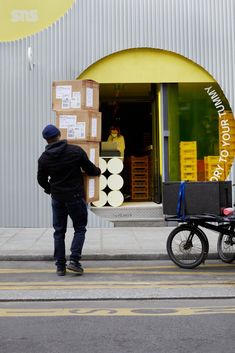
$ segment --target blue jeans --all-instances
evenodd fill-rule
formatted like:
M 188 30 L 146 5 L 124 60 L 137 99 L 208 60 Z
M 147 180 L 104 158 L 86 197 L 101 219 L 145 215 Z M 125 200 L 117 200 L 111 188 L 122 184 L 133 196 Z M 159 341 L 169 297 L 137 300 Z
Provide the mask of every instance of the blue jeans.
M 65 243 L 65 236 L 67 227 L 68 214 L 72 220 L 74 231 L 74 236 L 72 241 L 70 250 L 71 250 L 70 260 L 75 261 L 79 261 L 81 257 L 83 245 L 85 240 L 86 227 L 87 223 L 87 214 L 88 216 L 87 206 L 84 199 L 79 198 L 72 201 L 59 201 L 52 198 L 53 225 L 54 229 L 54 257 L 56 261 L 56 265 L 59 267 L 65 267 L 66 262 Z

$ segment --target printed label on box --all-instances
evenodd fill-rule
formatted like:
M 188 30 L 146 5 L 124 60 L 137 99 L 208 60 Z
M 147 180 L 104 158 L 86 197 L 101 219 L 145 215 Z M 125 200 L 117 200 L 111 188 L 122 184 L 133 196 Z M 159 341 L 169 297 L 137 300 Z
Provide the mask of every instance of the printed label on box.
M 95 179 L 89 179 L 88 188 L 88 196 L 89 198 L 93 198 L 95 195 Z
M 86 106 L 89 107 L 93 107 L 93 88 L 88 88 L 90 87 L 86 88 Z
M 71 99 L 69 97 L 65 97 L 62 99 L 61 108 L 64 109 L 70 109 L 71 105 Z
M 68 127 L 67 134 L 67 139 L 85 139 L 86 135 L 85 136 L 86 129 L 85 125 L 86 126 L 85 122 L 78 122 L 75 127 Z
M 71 108 L 78 109 L 82 108 L 81 107 L 81 93 L 79 92 L 74 92 L 72 93 L 71 104 Z
M 70 99 L 71 99 L 72 91 L 72 86 L 57 86 L 56 89 L 56 99 L 65 99 L 63 98 L 68 97 Z
M 59 128 L 64 129 L 62 128 L 75 127 L 76 125 L 76 115 L 60 115 L 59 120 Z
M 93 137 L 97 137 L 97 118 L 95 117 L 92 118 L 91 127 L 91 136 Z
M 68 141 L 70 139 L 75 139 L 75 136 L 74 127 L 68 127 L 67 130 L 67 137 Z
M 89 158 L 91 162 L 95 164 L 95 148 L 91 148 L 90 150 L 90 154 Z

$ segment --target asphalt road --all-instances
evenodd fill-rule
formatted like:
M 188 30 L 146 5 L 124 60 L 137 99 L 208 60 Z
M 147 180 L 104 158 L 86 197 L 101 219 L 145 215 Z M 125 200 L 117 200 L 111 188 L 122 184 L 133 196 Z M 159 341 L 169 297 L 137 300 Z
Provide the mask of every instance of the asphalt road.
M 168 353 L 200 353 L 204 352 L 211 353 L 234 353 L 235 349 L 234 331 L 235 313 L 235 299 L 205 300 L 172 300 L 157 301 L 153 300 L 135 301 L 95 301 L 49 302 L 1 303 L 0 334 L 0 351 L 4 353 L 72 353 L 76 352 L 89 353 L 131 353 Z
M 235 264 L 222 264 L 218 261 L 210 261 L 193 270 L 184 270 L 177 267 L 169 261 L 106 261 L 84 262 L 85 275 L 80 277 L 68 272 L 64 278 L 56 276 L 53 262 L 0 262 L 0 353 L 72 353 L 76 352 L 87 353 L 131 353 L 182 353 L 231 353 L 235 351 L 234 325 L 235 321 Z
M 217 260 L 209 261 L 193 270 L 187 270 L 176 267 L 172 262 L 168 261 L 83 261 L 85 272 L 84 276 L 77 276 L 70 272 L 64 277 L 60 277 L 56 276 L 54 262 L 0 262 L 0 301 L 8 300 L 76 300 L 129 299 L 158 299 L 181 298 L 235 298 L 235 264 L 225 264 Z

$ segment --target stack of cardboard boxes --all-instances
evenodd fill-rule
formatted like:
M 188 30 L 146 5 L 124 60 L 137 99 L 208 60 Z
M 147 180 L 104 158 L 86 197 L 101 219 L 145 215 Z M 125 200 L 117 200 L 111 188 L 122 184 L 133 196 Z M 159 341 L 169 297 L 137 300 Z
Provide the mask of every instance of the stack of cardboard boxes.
M 52 108 L 56 113 L 56 126 L 60 129 L 62 139 L 66 139 L 68 143 L 78 145 L 85 150 L 90 160 L 97 166 L 99 165 L 99 150 L 101 138 L 101 114 L 99 111 L 99 85 L 97 82 L 89 80 L 71 80 L 67 81 L 54 81 L 52 88 Z M 89 177 L 84 174 L 84 183 L 86 195 L 86 201 L 91 202 L 99 200 L 99 177 Z

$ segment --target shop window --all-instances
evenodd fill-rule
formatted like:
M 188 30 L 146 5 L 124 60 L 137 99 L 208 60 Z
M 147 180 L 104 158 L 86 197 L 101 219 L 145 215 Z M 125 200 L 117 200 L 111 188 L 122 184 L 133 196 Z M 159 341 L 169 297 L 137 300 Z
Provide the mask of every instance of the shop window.
M 220 88 L 217 84 L 205 83 L 179 83 L 179 84 L 168 84 L 168 121 L 170 133 L 169 142 L 169 174 L 170 180 L 215 181 L 221 181 L 227 178 L 232 165 L 235 152 L 234 148 L 235 132 L 235 127 L 234 118 L 228 102 Z

